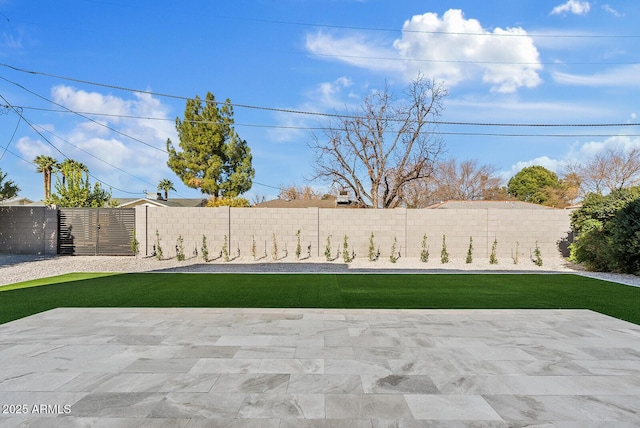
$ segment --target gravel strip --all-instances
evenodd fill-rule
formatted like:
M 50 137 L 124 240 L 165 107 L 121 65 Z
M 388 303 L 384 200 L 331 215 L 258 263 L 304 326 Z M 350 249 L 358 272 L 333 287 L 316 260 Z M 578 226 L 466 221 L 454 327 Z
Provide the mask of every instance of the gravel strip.
M 479 260 L 467 265 L 464 259 L 452 259 L 446 264 L 441 264 L 439 259 L 430 259 L 426 264 L 415 258 L 401 258 L 395 263 L 391 263 L 387 258 L 372 262 L 366 259 L 357 259 L 348 264 L 339 259 L 329 262 L 321 258 L 296 261 L 293 257 L 275 261 L 265 258 L 255 261 L 251 258 L 239 258 L 226 262 L 219 259 L 205 263 L 201 258 L 193 257 L 184 261 L 179 261 L 174 258 L 160 261 L 154 258 L 95 256 L 41 256 L 0 254 L 0 285 L 75 272 L 162 272 L 227 273 L 235 272 L 248 273 L 384 273 L 540 273 L 574 273 L 627 285 L 640 286 L 640 276 L 579 271 L 560 257 L 544 261 L 544 265 L 539 267 L 529 260 L 521 260 L 516 266 L 511 259 L 499 260 L 499 264 L 493 265 L 486 260 Z

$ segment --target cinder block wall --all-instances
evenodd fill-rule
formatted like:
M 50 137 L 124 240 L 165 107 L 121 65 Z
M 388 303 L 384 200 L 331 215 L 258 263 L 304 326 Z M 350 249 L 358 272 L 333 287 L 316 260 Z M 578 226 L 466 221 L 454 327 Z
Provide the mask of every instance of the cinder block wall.
M 57 209 L 42 207 L 15 206 L 0 207 L 0 253 L 25 254 L 42 254 L 53 255 L 57 254 L 58 213 Z
M 529 257 L 537 242 L 543 256 L 558 253 L 558 242 L 568 237 L 570 229 L 570 210 L 512 209 L 454 209 L 414 210 L 401 208 L 392 210 L 344 209 L 228 208 L 170 208 L 136 207 L 136 233 L 141 245 L 141 255 L 151 255 L 158 230 L 165 257 L 175 257 L 175 245 L 179 235 L 183 236 L 185 252 L 189 255 L 202 244 L 202 235 L 206 236 L 211 258 L 219 254 L 226 234 L 230 256 L 234 257 L 239 249 L 242 257 L 250 257 L 253 240 L 255 242 L 257 259 L 272 260 L 274 237 L 278 248 L 278 258 L 282 259 L 287 249 L 287 260 L 294 260 L 297 243 L 296 233 L 299 229 L 303 259 L 307 254 L 307 247 L 311 245 L 311 257 L 323 259 L 328 236 L 331 236 L 331 252 L 333 257 L 340 256 L 345 234 L 350 248 L 359 259 L 368 257 L 370 237 L 372 232 L 375 249 L 384 258 L 389 257 L 395 239 L 397 251 L 404 257 L 419 257 L 423 236 L 427 234 L 427 243 L 431 258 L 439 258 L 444 234 L 450 258 L 466 258 L 470 237 L 473 238 L 474 258 L 488 258 L 495 238 L 498 242 L 497 253 L 498 259 L 513 257 L 517 246 L 520 257 Z

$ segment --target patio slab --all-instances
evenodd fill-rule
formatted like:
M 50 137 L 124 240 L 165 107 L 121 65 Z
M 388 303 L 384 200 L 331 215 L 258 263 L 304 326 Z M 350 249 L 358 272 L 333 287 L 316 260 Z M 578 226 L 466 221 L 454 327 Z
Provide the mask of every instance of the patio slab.
M 514 427 L 537 426 L 578 427 L 640 427 L 640 326 L 587 310 L 377 310 L 166 308 L 60 308 L 0 325 L 0 428 L 24 426 L 142 427 L 171 426 L 191 428 L 224 426 L 239 427 Z

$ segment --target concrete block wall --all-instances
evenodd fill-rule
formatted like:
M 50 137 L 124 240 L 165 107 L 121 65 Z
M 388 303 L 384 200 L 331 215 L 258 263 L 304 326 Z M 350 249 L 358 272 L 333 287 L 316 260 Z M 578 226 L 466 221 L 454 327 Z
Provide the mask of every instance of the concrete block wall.
M 474 258 L 488 258 L 494 238 L 498 240 L 497 255 L 499 259 L 512 258 L 517 244 L 520 257 L 529 257 L 537 241 L 543 256 L 558 253 L 558 242 L 566 238 L 570 230 L 570 211 L 560 210 L 459 209 L 411 210 L 402 208 L 389 210 L 351 209 L 329 209 L 307 208 L 303 209 L 269 208 L 170 208 L 136 207 L 136 233 L 141 245 L 141 254 L 151 255 L 156 238 L 155 231 L 160 235 L 165 257 L 174 257 L 177 237 L 182 234 L 186 254 L 190 255 L 195 248 L 200 249 L 202 236 L 206 235 L 211 258 L 220 253 L 226 234 L 230 256 L 235 257 L 238 248 L 242 257 L 250 257 L 253 239 L 256 243 L 257 256 L 267 261 L 272 260 L 273 240 L 275 234 L 279 258 L 284 258 L 286 248 L 288 255 L 287 260 L 294 260 L 297 243 L 296 231 L 300 230 L 303 259 L 310 244 L 312 258 L 324 258 L 327 237 L 331 235 L 331 254 L 340 259 L 344 236 L 348 236 L 349 249 L 359 258 L 368 257 L 370 235 L 374 233 L 374 246 L 382 258 L 388 258 L 395 238 L 397 251 L 404 257 L 420 257 L 422 238 L 426 234 L 431 259 L 439 259 L 442 246 L 442 238 L 445 234 L 447 249 L 451 258 L 466 258 L 470 237 L 473 238 Z
M 57 254 L 58 214 L 57 209 L 43 207 L 12 206 L 8 207 L 0 207 L 0 253 L 25 254 L 39 254 L 53 255 Z

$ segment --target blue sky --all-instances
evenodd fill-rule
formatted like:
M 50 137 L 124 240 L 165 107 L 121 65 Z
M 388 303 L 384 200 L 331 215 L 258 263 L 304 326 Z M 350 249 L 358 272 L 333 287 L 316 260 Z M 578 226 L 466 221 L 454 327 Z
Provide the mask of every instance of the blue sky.
M 640 56 L 639 39 L 640 3 L 623 0 L 504 0 L 500 1 L 280 0 L 213 2 L 90 0 L 0 0 L 0 96 L 0 104 L 18 108 L 0 108 L 0 169 L 22 189 L 21 195 L 39 201 L 43 194 L 42 178 L 31 161 L 39 154 L 76 159 L 88 165 L 93 177 L 112 189 L 114 197 L 141 197 L 144 190 L 154 192 L 159 179 L 168 178 L 176 184 L 175 197 L 199 197 L 199 191 L 185 187 L 166 165 L 165 141 L 169 138 L 178 143 L 173 120 L 183 115 L 185 98 L 212 92 L 220 102 L 228 97 L 235 105 L 236 131 L 250 144 L 256 175 L 249 199 L 259 195 L 274 198 L 280 185 L 304 184 L 312 169 L 311 128 L 327 125 L 322 117 L 281 112 L 276 109 L 333 113 L 358 104 L 366 94 L 387 84 L 398 95 L 418 73 L 443 82 L 449 91 L 441 121 L 488 124 L 621 124 L 607 127 L 506 127 L 441 124 L 438 128 L 447 146 L 446 156 L 494 164 L 506 180 L 525 165 L 539 164 L 561 173 L 565 162 L 582 161 L 609 147 L 640 147 Z

